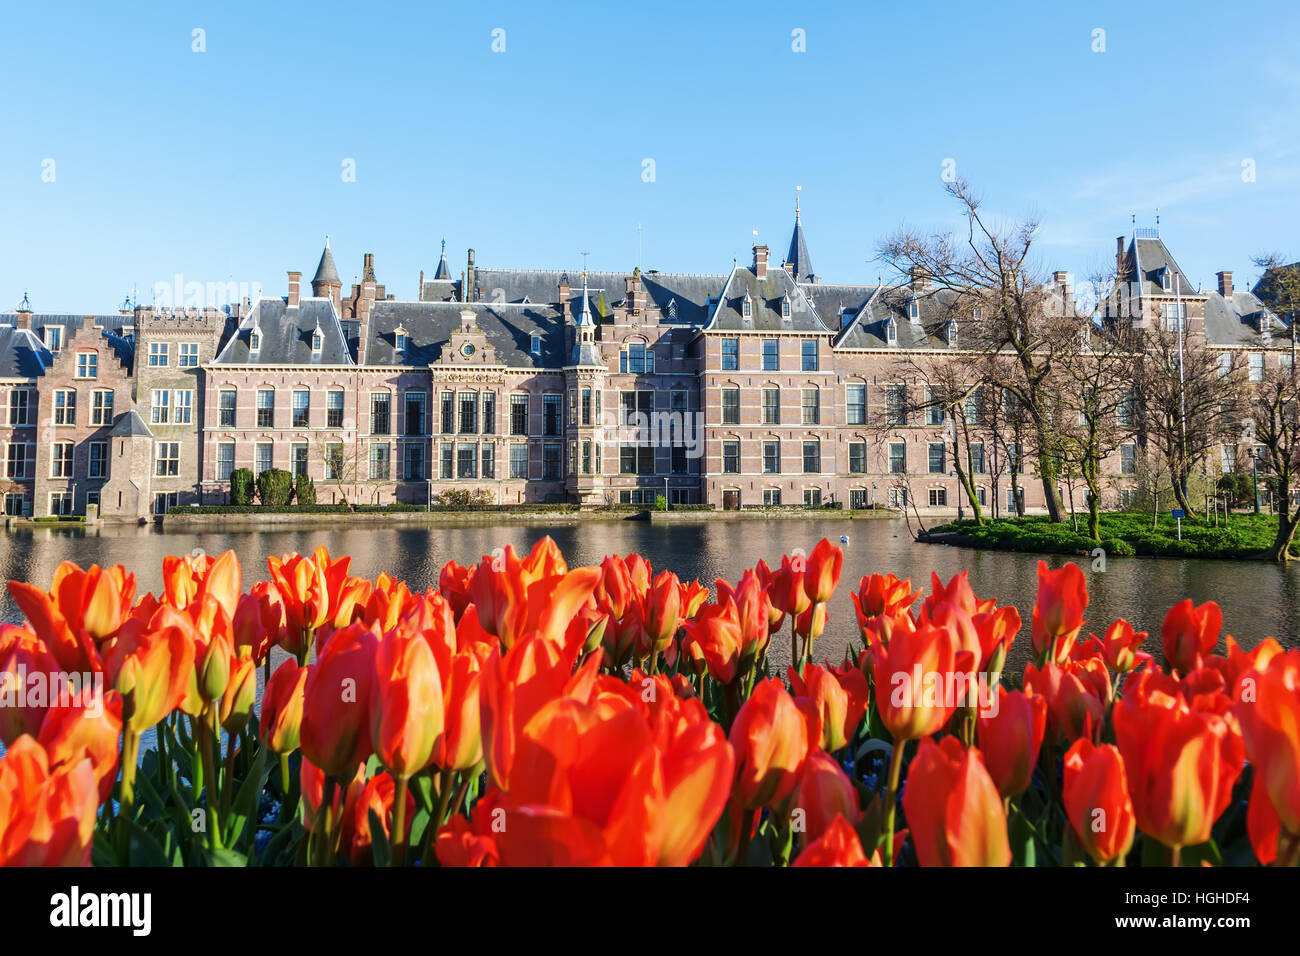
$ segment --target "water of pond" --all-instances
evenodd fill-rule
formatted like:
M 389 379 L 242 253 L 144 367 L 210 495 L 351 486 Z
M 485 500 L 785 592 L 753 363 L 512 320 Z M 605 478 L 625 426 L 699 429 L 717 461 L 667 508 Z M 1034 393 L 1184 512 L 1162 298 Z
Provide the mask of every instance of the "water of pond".
M 857 633 L 849 594 L 864 573 L 893 572 L 927 588 L 931 570 L 944 579 L 966 570 L 976 594 L 1018 607 L 1025 624 L 1009 661 L 1017 670 L 1027 657 L 1029 620 L 1036 593 L 1036 556 L 915 544 L 902 520 L 743 520 L 656 525 L 643 521 L 597 521 L 543 525 L 505 522 L 488 526 L 363 528 L 169 533 L 141 527 L 24 530 L 0 537 L 0 578 L 26 580 L 47 586 L 58 563 L 68 559 L 83 566 L 122 563 L 136 574 L 139 592 L 160 590 L 162 557 L 201 548 L 213 554 L 232 548 L 241 558 L 246 585 L 267 576 L 266 557 L 326 545 L 332 554 L 351 554 L 353 572 L 372 578 L 382 572 L 406 579 L 414 590 L 436 585 L 438 572 L 447 559 L 467 563 L 508 543 L 523 552 L 548 533 L 559 544 L 571 566 L 599 563 L 606 554 L 640 552 L 656 570 L 664 568 L 711 585 L 719 577 L 733 581 L 761 558 L 773 565 L 796 547 L 808 551 L 824 536 L 835 542 L 848 535 L 841 585 L 831 603 L 829 624 L 815 655 L 837 661 Z M 1090 598 L 1087 629 L 1100 634 L 1115 617 L 1123 617 L 1154 636 L 1148 650 L 1157 649 L 1160 622 L 1167 608 L 1183 598 L 1217 601 L 1224 610 L 1225 629 L 1247 648 L 1270 634 L 1289 646 L 1300 646 L 1300 568 L 1284 569 L 1261 563 L 1111 557 L 1104 572 L 1092 570 L 1092 561 L 1078 557 L 1087 579 Z M 0 598 L 0 620 L 17 621 L 21 616 L 6 591 Z M 773 643 L 773 662 L 784 666 L 789 653 L 785 635 Z M 1048 566 L 1059 567 L 1067 558 L 1049 555 Z

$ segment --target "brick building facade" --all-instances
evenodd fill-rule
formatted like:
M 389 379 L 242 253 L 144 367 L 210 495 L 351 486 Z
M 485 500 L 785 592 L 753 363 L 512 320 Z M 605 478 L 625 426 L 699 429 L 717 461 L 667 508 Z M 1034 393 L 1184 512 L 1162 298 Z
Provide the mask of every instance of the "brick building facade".
M 452 277 L 445 254 L 414 300 L 399 301 L 377 281 L 373 254 L 363 257 L 362 278 L 345 297 L 328 242 L 305 296 L 300 272 L 288 272 L 287 293 L 223 311 L 156 312 L 146 308 L 87 318 L 20 311 L 0 316 L 0 481 L 8 514 L 82 513 L 92 503 L 106 516 L 136 518 L 181 504 L 226 502 L 231 470 L 275 467 L 314 478 L 320 502 L 425 502 L 449 488 L 484 491 L 493 502 L 649 502 L 664 494 L 675 504 L 708 503 L 720 508 L 785 505 L 910 506 L 937 513 L 955 510 L 959 493 L 945 457 L 942 415 L 895 412 L 902 366 L 920 357 L 961 364 L 974 361 L 943 297 L 922 275 L 897 285 L 824 284 L 813 272 L 798 214 L 788 254 L 779 268 L 759 244 L 751 262 L 719 274 L 591 273 L 483 268 L 470 249 L 460 278 Z M 1135 312 L 1170 329 L 1183 320 L 1187 348 L 1241 354 L 1251 377 L 1293 360 L 1289 323 L 1220 272 L 1216 289 L 1202 292 L 1183 275 L 1158 234 L 1141 231 L 1116 247 L 1117 267 Z M 1043 511 L 1042 489 L 1020 455 L 1019 502 L 982 449 L 973 479 L 982 502 L 993 510 Z M 1121 505 L 1136 449 L 1125 445 L 1108 462 L 1114 507 Z M 1064 272 L 1052 278 L 1061 299 L 1072 298 Z

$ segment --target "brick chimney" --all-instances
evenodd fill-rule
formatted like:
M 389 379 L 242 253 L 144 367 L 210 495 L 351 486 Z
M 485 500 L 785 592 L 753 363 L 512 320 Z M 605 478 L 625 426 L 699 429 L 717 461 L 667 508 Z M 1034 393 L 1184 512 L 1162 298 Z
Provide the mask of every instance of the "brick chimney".
M 625 276 L 625 290 L 627 301 L 627 306 L 633 315 L 642 313 L 646 305 L 646 295 L 639 271 L 635 271 L 631 276 Z
M 769 254 L 769 249 L 767 245 L 759 245 L 757 244 L 753 246 L 753 270 L 757 278 L 761 280 L 766 279 Z
M 1116 240 L 1116 266 L 1117 280 L 1122 280 L 1125 273 L 1125 237 L 1121 235 Z
M 476 297 L 474 257 L 474 250 L 469 248 L 467 258 L 467 266 L 465 278 L 465 285 L 462 291 L 462 301 L 467 302 L 475 301 Z
M 1231 271 L 1220 271 L 1217 273 L 1218 289 L 1220 295 L 1226 298 L 1233 295 L 1233 279 Z
M 24 303 L 19 305 L 16 311 L 15 324 L 15 328 L 31 330 L 32 326 L 32 318 L 33 312 L 24 299 Z
M 287 304 L 288 308 L 298 308 L 300 303 L 301 272 L 297 271 L 288 271 L 288 300 Z
M 377 296 L 377 284 L 374 271 L 374 254 L 366 253 L 363 262 L 363 276 L 356 303 L 356 317 L 359 323 L 357 353 L 357 364 L 364 364 L 366 355 L 369 332 L 369 326 L 372 309 Z
M 557 287 L 558 295 L 558 300 L 562 315 L 566 310 L 570 298 L 571 288 L 567 274 L 563 274 L 561 277 Z
M 1069 279 L 1069 275 L 1067 271 L 1055 271 L 1053 274 L 1053 281 L 1059 292 L 1062 298 L 1064 306 L 1068 309 L 1072 303 L 1072 291 Z
M 921 292 L 930 289 L 930 277 L 926 270 L 918 266 L 913 266 L 910 271 L 910 286 L 913 292 Z

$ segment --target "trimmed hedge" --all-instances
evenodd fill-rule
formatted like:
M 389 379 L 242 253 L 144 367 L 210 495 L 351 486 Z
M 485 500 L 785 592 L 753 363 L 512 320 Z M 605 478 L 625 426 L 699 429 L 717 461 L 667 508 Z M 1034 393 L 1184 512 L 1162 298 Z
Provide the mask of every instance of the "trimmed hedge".
M 294 477 L 287 471 L 275 467 L 262 471 L 257 478 L 258 501 L 265 507 L 280 507 L 288 504 L 294 487 Z
M 580 509 L 578 505 L 536 504 L 466 506 L 446 506 L 434 504 L 430 509 L 425 504 L 405 503 L 394 503 L 381 505 L 359 504 L 349 507 L 342 503 L 329 504 L 273 506 L 251 505 L 213 505 L 179 506 L 170 509 L 169 514 L 176 515 L 217 514 L 321 514 L 414 513 L 430 511 L 436 513 L 470 512 L 491 513 L 577 513 Z
M 316 490 L 313 479 L 306 475 L 300 474 L 296 476 L 294 492 L 296 505 L 300 508 L 316 506 L 317 502 Z
M 254 493 L 254 476 L 251 469 L 241 468 L 233 470 L 230 476 L 230 491 L 232 506 L 247 506 L 252 504 Z

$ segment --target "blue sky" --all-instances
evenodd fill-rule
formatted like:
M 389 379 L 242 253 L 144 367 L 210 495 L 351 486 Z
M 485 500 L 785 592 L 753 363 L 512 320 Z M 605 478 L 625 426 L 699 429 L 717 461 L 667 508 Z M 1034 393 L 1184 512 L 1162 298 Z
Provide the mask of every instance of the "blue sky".
M 981 190 L 992 213 L 1042 216 L 1041 264 L 1085 276 L 1113 255 L 1114 237 L 1161 215 L 1163 236 L 1189 277 L 1210 287 L 1219 268 L 1252 280 L 1251 254 L 1274 250 L 1300 259 L 1300 56 L 1300 7 L 1292 3 L 1004 4 L 979 13 L 965 4 L 654 3 L 170 4 L 24 4 L 0 2 L 0 125 L 0 310 L 12 308 L 27 288 L 38 311 L 112 311 L 135 283 L 145 301 L 158 281 L 260 282 L 268 294 L 284 295 L 287 269 L 311 274 L 328 233 L 345 285 L 359 272 L 363 252 L 375 252 L 378 279 L 400 298 L 414 298 L 420 268 L 432 273 L 444 237 L 456 275 L 470 246 L 487 266 L 572 268 L 629 270 L 637 263 L 637 225 L 644 231 L 643 267 L 678 272 L 720 272 L 749 259 L 754 228 L 782 259 L 789 239 L 795 185 L 799 185 L 813 266 L 826 281 L 873 281 L 883 270 L 873 259 L 878 239 L 904 222 L 932 230 L 957 225 L 940 178 L 946 158 Z M 343 161 L 355 160 L 356 182 L 343 182 Z M 794 30 L 804 31 L 806 53 L 792 50 Z M 1095 29 L 1105 30 L 1105 52 L 1093 52 Z M 504 30 L 505 52 L 492 51 L 495 29 Z M 1254 182 L 1242 181 L 1244 160 L 1254 161 Z M 195 29 L 202 29 L 206 52 L 193 52 Z

